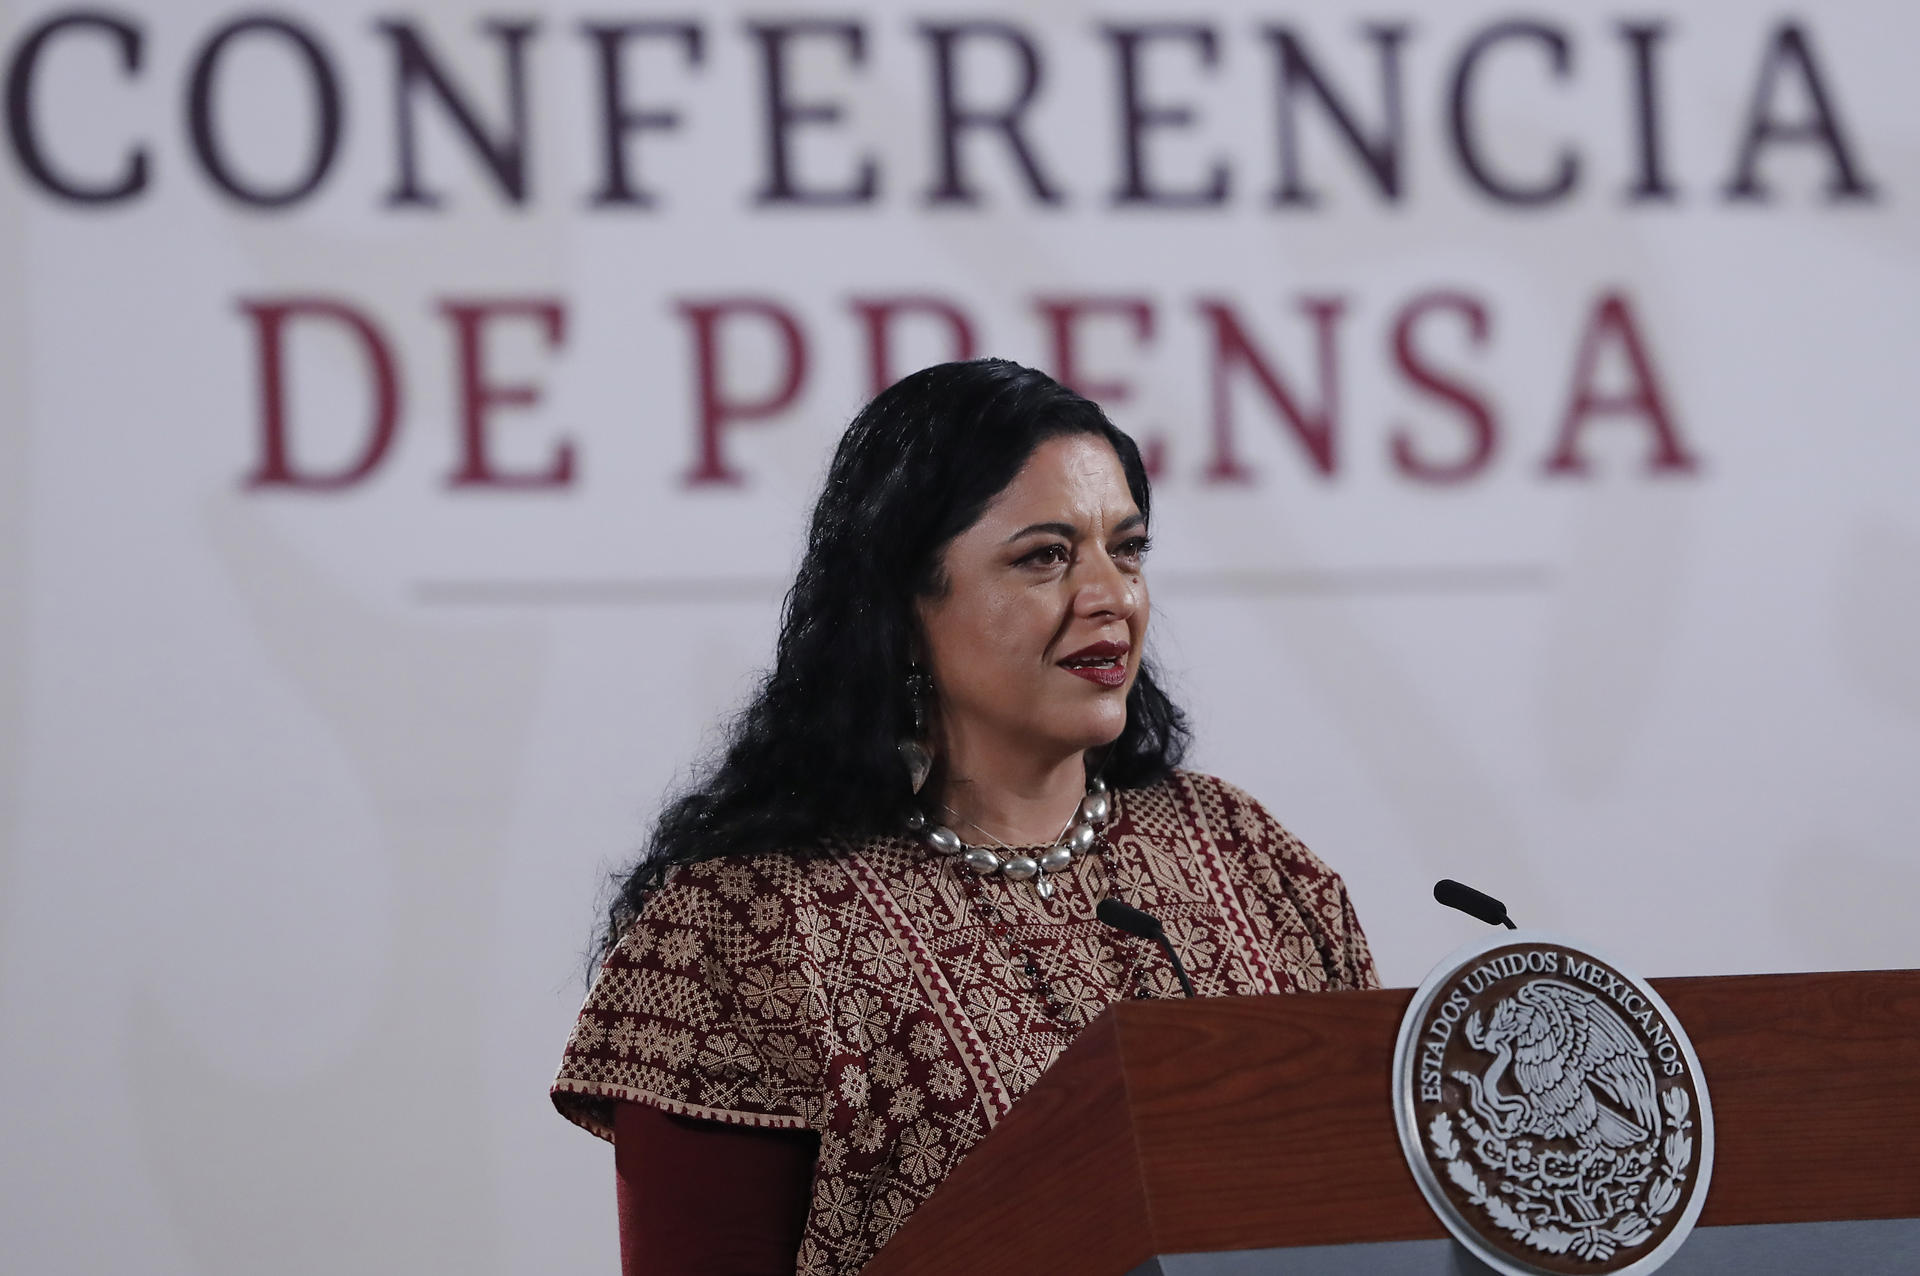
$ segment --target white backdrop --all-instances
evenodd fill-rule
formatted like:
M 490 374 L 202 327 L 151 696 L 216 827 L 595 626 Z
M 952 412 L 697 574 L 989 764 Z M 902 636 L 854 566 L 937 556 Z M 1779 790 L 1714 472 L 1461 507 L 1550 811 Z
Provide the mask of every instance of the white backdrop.
M 12 129 L 0 176 L 0 1200 L 6 1269 L 23 1273 L 522 1272 L 613 1270 L 610 1156 L 550 1113 L 544 1091 L 577 1000 L 598 889 L 768 659 L 779 595 L 827 449 L 874 380 L 866 315 L 886 299 L 935 299 L 970 322 L 976 347 L 1069 374 L 1160 450 L 1153 645 L 1200 731 L 1196 764 L 1251 789 L 1347 877 L 1389 983 L 1408 985 L 1477 926 L 1430 903 L 1432 879 L 1451 874 L 1504 895 L 1521 921 L 1585 937 L 1647 975 L 1918 964 L 1920 765 L 1920 360 L 1920 84 L 1910 66 L 1920 18 L 1895 3 L 1830 3 L 1791 21 L 1736 3 L 1540 4 L 1525 31 L 1488 6 L 1175 5 L 531 7 L 286 5 L 287 25 L 216 38 L 246 10 L 184 0 L 126 5 L 114 30 L 49 4 L 0 5 Z M 1039 70 L 1018 130 L 962 129 L 955 183 L 978 202 L 942 198 L 935 23 L 1012 22 Z M 585 21 L 687 22 L 618 46 L 625 109 L 678 114 L 621 142 L 633 202 L 606 201 L 604 66 Z M 1003 30 L 949 36 L 957 104 L 986 110 L 1019 96 L 1022 48 Z M 950 355 L 951 324 L 923 305 L 890 328 L 892 372 Z M 853 200 L 801 206 L 769 178 L 769 59 L 790 102 L 788 186 Z M 466 107 L 484 154 L 400 49 L 420 50 Z M 332 78 L 340 131 L 327 151 L 312 69 L 296 32 Z M 267 453 L 268 339 L 278 339 L 281 463 Z M 377 447 L 378 381 L 364 330 L 391 364 L 391 439 Z M 1344 115 L 1350 136 L 1273 33 L 1283 26 Z M 506 49 L 518 47 L 525 113 L 514 129 Z M 1129 200 L 1124 141 L 1132 118 L 1142 172 Z M 1132 115 L 1119 88 L 1123 47 L 1136 56 Z M 754 35 L 745 23 L 853 22 Z

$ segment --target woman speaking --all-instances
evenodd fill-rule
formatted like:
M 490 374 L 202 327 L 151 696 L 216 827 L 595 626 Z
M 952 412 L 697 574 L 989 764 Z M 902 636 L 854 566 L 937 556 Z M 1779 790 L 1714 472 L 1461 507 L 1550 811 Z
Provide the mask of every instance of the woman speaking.
M 1180 996 L 1174 972 L 1156 945 L 1103 924 L 1095 907 L 1110 897 L 1157 916 L 1202 997 L 1376 987 L 1378 977 L 1343 883 L 1249 797 L 1219 780 L 1179 770 L 1187 727 L 1146 660 L 1150 486 L 1136 446 L 1095 405 L 1037 371 L 991 359 L 927 368 L 888 388 L 858 414 L 838 445 L 785 608 L 774 666 L 707 777 L 668 806 L 610 908 L 601 967 L 568 1044 L 552 1097 L 563 1115 L 616 1144 L 623 1260 L 627 1273 L 856 1273 L 1101 1010 L 1119 998 Z M 1005 1208 L 1044 1210 L 1075 1183 L 1009 1183 Z

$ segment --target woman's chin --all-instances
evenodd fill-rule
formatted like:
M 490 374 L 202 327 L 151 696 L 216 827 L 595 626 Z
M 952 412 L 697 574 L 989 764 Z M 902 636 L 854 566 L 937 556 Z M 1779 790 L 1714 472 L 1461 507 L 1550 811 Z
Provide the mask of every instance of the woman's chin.
M 1060 736 L 1075 750 L 1081 751 L 1105 747 L 1118 739 L 1125 729 L 1127 718 L 1124 703 L 1116 706 L 1117 712 L 1085 715 L 1070 726 L 1064 724 Z

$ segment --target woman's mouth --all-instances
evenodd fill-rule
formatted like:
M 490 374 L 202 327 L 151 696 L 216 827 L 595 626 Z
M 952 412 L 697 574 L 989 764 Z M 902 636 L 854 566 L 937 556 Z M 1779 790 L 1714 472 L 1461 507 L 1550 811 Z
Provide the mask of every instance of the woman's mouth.
M 1094 644 L 1073 653 L 1056 663 L 1065 670 L 1103 687 L 1116 688 L 1124 685 L 1128 678 L 1127 655 L 1130 649 L 1127 643 L 1106 641 Z

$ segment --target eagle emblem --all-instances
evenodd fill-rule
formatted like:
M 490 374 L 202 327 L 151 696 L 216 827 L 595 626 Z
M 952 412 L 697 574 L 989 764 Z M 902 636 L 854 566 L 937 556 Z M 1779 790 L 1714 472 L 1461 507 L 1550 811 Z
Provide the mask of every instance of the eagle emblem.
M 1555 980 L 1542 979 L 1523 985 L 1515 995 L 1498 1001 L 1484 1029 L 1478 1011 L 1465 1024 L 1465 1039 L 1473 1048 L 1496 1056 L 1481 1074 L 1459 1071 L 1453 1075 L 1469 1088 L 1471 1108 L 1490 1130 L 1501 1137 L 1572 1138 L 1582 1147 L 1624 1148 L 1642 1143 L 1658 1125 L 1654 1079 L 1648 1050 L 1596 995 Z M 1509 1073 L 1519 1093 L 1503 1093 L 1500 1085 Z
M 1402 1141 L 1424 1194 L 1453 1233 L 1493 1267 L 1516 1276 L 1546 1272 L 1647 1273 L 1670 1257 L 1697 1218 L 1711 1161 L 1711 1130 L 1703 1077 L 1678 1025 L 1651 988 L 1581 950 L 1512 933 L 1455 957 L 1423 983 L 1403 1023 L 1395 1067 Z

